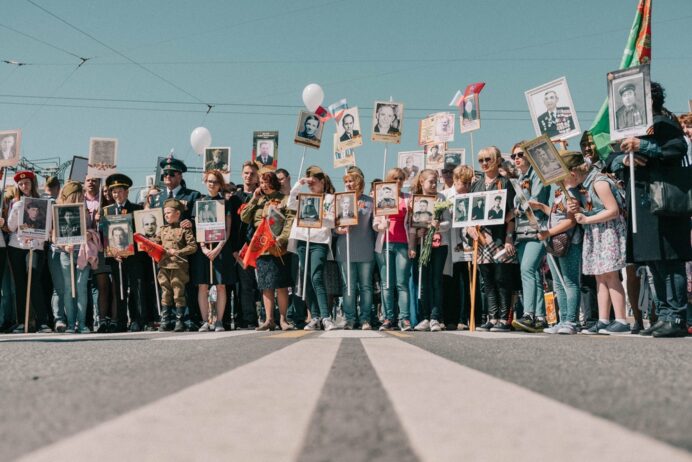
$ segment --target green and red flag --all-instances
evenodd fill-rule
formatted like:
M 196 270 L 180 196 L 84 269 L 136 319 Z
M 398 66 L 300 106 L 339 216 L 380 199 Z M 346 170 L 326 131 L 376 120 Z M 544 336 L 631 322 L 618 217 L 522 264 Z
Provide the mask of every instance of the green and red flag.
M 620 64 L 619 69 L 623 69 L 637 66 L 651 62 L 651 6 L 652 0 L 639 0 L 635 17 Z M 598 151 L 600 158 L 605 159 L 611 152 L 610 146 L 609 117 L 608 103 L 607 97 L 596 117 L 594 122 L 589 130 L 592 135 Z

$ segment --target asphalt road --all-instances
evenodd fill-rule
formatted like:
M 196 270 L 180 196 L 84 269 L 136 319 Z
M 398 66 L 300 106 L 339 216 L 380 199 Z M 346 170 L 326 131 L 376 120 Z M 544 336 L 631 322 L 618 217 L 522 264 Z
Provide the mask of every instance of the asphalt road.
M 0 422 L 1 460 L 197 460 L 404 461 L 427 460 L 692 460 L 692 339 L 664 339 L 443 332 L 439 333 L 382 333 L 353 331 L 268 333 L 239 331 L 206 334 L 0 335 L 2 418 Z

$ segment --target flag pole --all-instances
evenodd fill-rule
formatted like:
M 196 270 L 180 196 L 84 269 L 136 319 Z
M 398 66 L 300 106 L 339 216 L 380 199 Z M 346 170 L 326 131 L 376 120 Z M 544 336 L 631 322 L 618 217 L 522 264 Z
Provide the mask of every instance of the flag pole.
M 476 330 L 475 321 L 475 313 L 476 291 L 477 276 L 478 256 L 478 248 L 480 235 L 478 238 L 474 240 L 473 251 L 472 269 L 471 288 L 470 300 L 471 304 L 470 308 L 469 329 L 472 332 Z M 478 227 L 476 227 L 477 232 L 480 232 Z
M 390 279 L 389 268 L 390 258 L 389 251 L 390 253 L 390 248 L 389 229 L 390 225 L 389 216 L 386 219 L 387 228 L 385 232 L 386 252 L 386 288 L 389 289 L 390 287 Z
M 72 299 L 76 297 L 75 281 L 74 270 L 74 254 L 71 250 L 70 255 L 70 264 L 71 286 L 71 293 Z M 87 244 L 82 244 L 85 245 Z

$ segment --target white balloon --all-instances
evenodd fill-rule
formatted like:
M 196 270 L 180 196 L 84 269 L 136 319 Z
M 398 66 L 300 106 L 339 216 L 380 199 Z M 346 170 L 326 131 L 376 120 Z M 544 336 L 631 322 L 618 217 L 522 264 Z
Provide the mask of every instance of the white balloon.
M 314 112 L 322 103 L 324 99 L 324 94 L 323 90 L 319 84 L 311 83 L 305 87 L 302 94 L 302 98 L 305 106 L 310 112 Z
M 211 134 L 207 128 L 203 127 L 196 127 L 192 132 L 190 136 L 190 141 L 191 145 L 194 150 L 198 155 L 202 155 L 207 147 L 211 146 L 212 139 Z

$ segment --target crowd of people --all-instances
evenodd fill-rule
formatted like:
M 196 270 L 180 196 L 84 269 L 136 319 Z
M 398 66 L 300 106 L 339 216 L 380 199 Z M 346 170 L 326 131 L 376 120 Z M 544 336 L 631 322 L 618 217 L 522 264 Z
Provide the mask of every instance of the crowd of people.
M 649 206 L 648 185 L 666 169 L 682 168 L 692 157 L 692 113 L 677 117 L 664 108 L 664 90 L 652 83 L 654 126 L 649 135 L 620 141 L 607 159 L 598 158 L 590 132 L 584 132 L 579 150 L 563 150 L 560 154 L 570 172 L 560 188 L 543 185 L 519 142 L 513 146 L 507 160 L 494 145 L 476 152 L 480 172 L 466 165 L 420 170 L 413 175 L 398 167 L 368 184 L 359 167 L 349 167 L 343 177 L 345 191 L 356 193 L 358 221 L 354 226 L 339 226 L 335 214 L 335 189 L 329 176 L 318 166 L 311 166 L 294 182 L 286 170 L 248 161 L 242 165 L 242 185 L 228 184 L 218 169 L 204 172 L 204 192 L 187 189 L 183 176 L 187 169 L 181 160 L 169 157 L 161 162 L 164 188 L 152 187 L 140 205 L 128 200 L 132 180 L 121 173 L 109 176 L 102 187 L 98 178 L 87 177 L 85 183 L 48 181 L 44 195 L 59 204 L 86 204 L 87 241 L 79 245 L 57 245 L 55 241 L 19 238 L 19 215 L 31 220 L 29 198 L 40 198 L 37 177 L 30 171 L 16 172 L 14 185 L 5 190 L 1 221 L 4 239 L 0 239 L 1 320 L 4 332 L 113 332 L 150 330 L 171 331 L 222 331 L 229 328 L 268 330 L 398 329 L 405 331 L 477 330 L 502 333 L 512 330 L 558 334 L 649 335 L 655 337 L 687 336 L 690 289 L 690 216 L 655 216 Z M 132 255 L 110 255 L 104 249 L 104 218 L 161 207 L 165 223 L 148 237 L 165 251 L 155 267 L 146 251 L 136 249 Z M 495 225 L 452 227 L 454 197 L 463 193 L 506 190 L 504 223 Z M 225 239 L 214 245 L 195 242 L 196 217 L 194 204 L 203 199 L 223 202 Z M 299 193 L 320 194 L 323 220 L 309 230 L 297 224 Z M 259 255 L 253 267 L 242 256 L 265 219 L 271 216 L 275 244 Z M 396 214 L 376 217 L 373 188 L 379 181 L 398 182 L 399 198 L 387 197 Z M 413 196 L 435 197 L 435 206 L 429 210 L 429 228 L 414 226 Z M 633 232 L 628 183 L 629 152 L 635 152 L 637 233 Z M 29 326 L 24 325 L 26 306 L 30 309 Z M 628 323 L 628 307 L 635 321 Z M 456 213 L 472 214 L 470 207 Z

